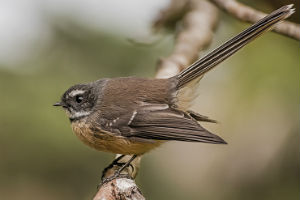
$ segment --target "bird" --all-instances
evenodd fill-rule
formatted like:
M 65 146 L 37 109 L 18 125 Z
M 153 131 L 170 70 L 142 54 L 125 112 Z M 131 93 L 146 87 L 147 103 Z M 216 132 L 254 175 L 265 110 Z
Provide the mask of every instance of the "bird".
M 226 144 L 226 141 L 219 136 L 212 133 L 203 127 L 200 123 L 205 122 L 215 123 L 216 121 L 200 114 L 194 111 L 190 110 L 191 101 L 199 95 L 195 91 L 202 77 L 209 71 L 243 47 L 249 43 L 274 27 L 274 26 L 294 13 L 293 5 L 286 5 L 274 11 L 254 24 L 195 62 L 178 74 L 172 77 L 164 79 L 129 77 L 107 78 L 100 79 L 92 82 L 74 85 L 64 92 L 60 101 L 54 104 L 54 106 L 61 106 L 65 111 L 71 123 L 72 130 L 83 143 L 97 150 L 112 153 L 132 156 L 130 160 L 126 163 L 115 173 L 114 178 L 137 157 L 146 153 L 168 141 L 173 141 L 196 142 L 218 144 Z

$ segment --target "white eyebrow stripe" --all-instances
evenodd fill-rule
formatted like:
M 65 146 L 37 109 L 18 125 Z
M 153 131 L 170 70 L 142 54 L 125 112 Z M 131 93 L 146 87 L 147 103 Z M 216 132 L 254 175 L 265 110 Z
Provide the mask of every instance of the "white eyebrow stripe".
M 69 95 L 70 96 L 74 97 L 75 96 L 79 94 L 82 94 L 86 92 L 83 90 L 74 90 L 70 92 Z

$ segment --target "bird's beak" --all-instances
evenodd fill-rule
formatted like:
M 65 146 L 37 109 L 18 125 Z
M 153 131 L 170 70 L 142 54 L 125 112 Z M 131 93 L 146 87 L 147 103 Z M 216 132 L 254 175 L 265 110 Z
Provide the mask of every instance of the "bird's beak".
M 53 104 L 53 106 L 62 106 L 62 103 L 60 102 L 56 102 L 58 103 Z

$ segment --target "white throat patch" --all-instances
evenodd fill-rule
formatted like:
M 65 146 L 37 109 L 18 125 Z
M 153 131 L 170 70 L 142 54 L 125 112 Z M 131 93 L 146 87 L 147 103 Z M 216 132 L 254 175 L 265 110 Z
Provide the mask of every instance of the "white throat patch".
M 67 110 L 65 110 L 67 115 L 70 119 L 75 119 L 87 116 L 92 112 L 90 111 L 82 111 L 74 112 L 72 113 Z M 72 110 L 73 112 L 73 109 Z
M 75 112 L 72 116 L 72 118 L 78 118 L 86 116 L 90 114 L 92 112 L 82 111 L 78 111 L 80 112 Z

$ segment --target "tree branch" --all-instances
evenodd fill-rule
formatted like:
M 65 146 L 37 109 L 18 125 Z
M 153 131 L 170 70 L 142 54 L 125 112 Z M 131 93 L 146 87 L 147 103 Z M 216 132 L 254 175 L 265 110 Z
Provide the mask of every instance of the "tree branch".
M 238 2 L 234 0 L 211 0 L 211 2 L 212 2 L 221 9 L 238 19 L 247 22 L 254 23 L 266 16 L 266 14 L 262 12 L 256 10 L 250 7 Z M 275 27 L 272 31 L 292 38 L 298 40 L 300 40 L 300 25 L 295 23 L 285 21 L 281 23 L 275 26 Z
M 117 178 L 103 185 L 99 190 L 93 199 L 96 200 L 145 200 L 141 192 L 135 183 L 134 180 L 126 178 Z
M 205 49 L 212 41 L 214 28 L 215 28 L 218 21 L 218 10 L 210 2 L 202 0 L 200 1 L 194 0 L 192 1 L 188 1 L 190 9 L 183 18 L 183 25 L 182 30 L 178 33 L 176 38 L 175 43 L 174 49 L 171 55 L 166 58 L 161 58 L 158 63 L 158 70 L 156 76 L 158 78 L 167 78 L 174 75 L 178 74 L 182 70 L 198 58 L 199 51 Z M 163 16 L 157 19 L 154 23 L 154 25 L 169 22 Z M 176 3 L 177 1 L 173 1 Z

